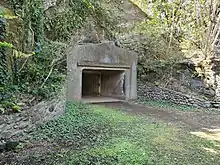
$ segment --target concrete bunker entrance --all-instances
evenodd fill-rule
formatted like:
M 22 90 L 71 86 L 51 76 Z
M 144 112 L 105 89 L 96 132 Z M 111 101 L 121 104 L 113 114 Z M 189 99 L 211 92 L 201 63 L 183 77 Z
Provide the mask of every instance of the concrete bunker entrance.
M 125 99 L 125 73 L 126 69 L 118 69 L 118 70 L 114 68 L 106 69 L 107 68 L 99 69 L 88 69 L 88 68 L 82 70 L 82 97 L 84 100 L 95 99 L 99 99 L 96 101 L 100 101 L 103 99 L 107 100 L 116 99 Z
M 76 45 L 68 50 L 67 61 L 67 79 L 68 77 L 67 86 L 67 97 L 68 101 L 81 101 L 89 103 L 96 102 L 110 102 L 126 100 L 125 101 L 133 100 L 137 99 L 137 54 L 126 49 L 117 47 L 114 42 L 108 41 L 110 42 L 103 42 L 96 44 L 90 44 Z M 89 97 L 91 99 L 84 99 Z

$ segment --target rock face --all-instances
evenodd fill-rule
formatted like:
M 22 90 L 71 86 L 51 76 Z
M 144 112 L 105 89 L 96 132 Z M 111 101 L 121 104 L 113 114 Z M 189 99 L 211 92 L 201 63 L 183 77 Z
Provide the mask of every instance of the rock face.
M 214 84 L 213 82 L 215 89 L 216 100 L 218 100 L 219 102 L 220 98 L 220 54 L 219 52 L 216 56 L 218 57 L 212 59 L 212 65 L 213 63 L 212 68 L 213 73 L 214 71 L 213 75 L 214 79 Z M 220 47 L 219 45 L 218 51 L 220 51 Z
M 207 100 L 202 99 L 198 98 L 178 92 L 165 88 L 152 86 L 150 85 L 139 84 L 138 87 L 138 95 L 140 100 L 151 100 L 162 101 L 166 101 L 177 104 L 191 106 L 205 108 L 218 108 L 219 106 L 219 104 L 217 103 L 213 103 Z
M 78 43 L 98 43 L 101 41 L 110 41 L 115 40 L 119 41 L 120 37 L 121 37 L 128 33 L 133 28 L 138 24 L 146 20 L 146 14 L 130 0 L 125 0 L 118 2 L 120 10 L 119 8 L 118 10 L 116 5 L 110 1 L 104 1 L 103 4 L 104 8 L 108 9 L 110 8 L 114 8 L 114 16 L 111 17 L 117 17 L 117 22 L 116 20 L 113 24 L 114 28 L 109 31 L 106 27 L 100 26 L 95 19 L 90 17 L 88 18 L 84 27 L 76 32 L 73 37 L 72 39 Z M 99 20 L 97 21 L 101 21 L 103 20 Z M 110 26 L 112 25 L 107 25 Z
M 50 101 L 48 102 L 42 102 L 30 109 L 21 113 L 0 116 L 0 141 L 3 140 L 7 140 L 18 134 L 22 133 L 27 130 L 31 128 L 34 128 L 37 124 L 45 122 L 50 120 L 64 113 L 65 109 L 65 101 Z
M 56 5 L 57 0 L 44 0 L 44 10 L 48 10 L 47 9 Z

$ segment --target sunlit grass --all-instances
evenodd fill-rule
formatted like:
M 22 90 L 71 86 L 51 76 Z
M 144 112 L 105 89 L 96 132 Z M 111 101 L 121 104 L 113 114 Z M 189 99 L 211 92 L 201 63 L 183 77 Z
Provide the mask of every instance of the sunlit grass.
M 152 123 L 149 118 L 145 117 L 136 116 L 123 112 L 101 106 L 84 105 L 79 103 L 75 104 L 70 103 L 67 107 L 67 112 L 59 118 L 45 124 L 36 129 L 31 135 L 31 139 L 52 142 L 56 142 L 56 150 L 51 151 L 51 153 L 38 153 L 38 156 L 29 156 L 27 159 L 34 165 L 40 159 L 42 164 L 49 165 L 56 159 L 56 164 L 67 164 L 71 165 L 75 164 L 84 165 L 88 164 L 117 165 L 177 165 L 212 165 L 220 164 L 219 143 L 215 139 L 198 137 L 188 132 L 162 122 Z M 68 145 L 66 149 L 66 141 L 71 142 L 72 145 Z
M 217 141 L 220 142 L 220 129 L 213 129 L 203 128 L 203 131 L 191 132 L 191 134 L 195 135 L 202 138 L 209 140 Z
M 94 113 L 98 113 L 96 114 L 104 117 L 105 118 L 109 118 L 107 119 L 112 121 L 113 122 L 117 122 L 115 123 L 122 122 L 129 122 L 133 121 L 138 120 L 138 117 L 136 116 L 129 115 L 123 112 L 114 110 L 114 109 L 107 108 L 103 106 L 99 106 L 97 105 L 95 106 L 90 106 L 90 107 Z

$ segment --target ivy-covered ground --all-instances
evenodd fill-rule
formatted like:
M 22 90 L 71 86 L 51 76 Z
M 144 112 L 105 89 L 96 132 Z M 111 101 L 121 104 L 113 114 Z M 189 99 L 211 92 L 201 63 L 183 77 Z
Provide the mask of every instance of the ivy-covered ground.
M 68 103 L 66 113 L 62 116 L 38 127 L 30 132 L 24 135 L 25 139 L 25 143 L 19 145 L 16 151 L 5 153 L 0 156 L 0 163 L 7 164 L 38 165 L 42 164 L 47 165 L 175 165 L 215 165 L 220 164 L 220 142 L 215 139 L 203 139 L 191 134 L 187 129 L 181 129 L 178 127 L 165 123 L 160 120 L 156 121 L 150 117 L 143 115 L 136 115 L 97 105 L 88 105 L 77 103 Z

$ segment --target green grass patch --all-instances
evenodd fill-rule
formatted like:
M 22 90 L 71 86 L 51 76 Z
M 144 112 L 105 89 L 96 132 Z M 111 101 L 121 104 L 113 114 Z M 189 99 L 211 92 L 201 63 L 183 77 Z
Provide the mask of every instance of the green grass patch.
M 137 121 L 139 118 L 136 116 L 132 116 L 127 114 L 127 113 L 119 111 L 113 110 L 115 109 L 111 109 L 101 106 L 90 106 L 90 107 L 93 111 L 93 113 L 95 113 L 101 117 L 110 121 L 113 123 L 124 122 L 128 122 Z
M 22 160 L 22 162 L 28 161 L 30 164 L 34 165 L 40 162 L 41 164 L 78 165 L 141 165 L 213 165 L 220 164 L 220 150 L 217 146 L 218 142 L 205 140 L 195 136 L 185 131 L 161 122 L 153 123 L 143 118 L 100 106 L 94 106 L 77 103 L 69 103 L 65 114 L 58 118 L 40 126 L 29 135 L 29 139 L 36 141 L 45 141 L 55 143 L 59 146 L 55 149 L 48 153 L 39 153 Z M 207 151 L 203 148 L 211 148 L 218 152 L 215 154 Z

